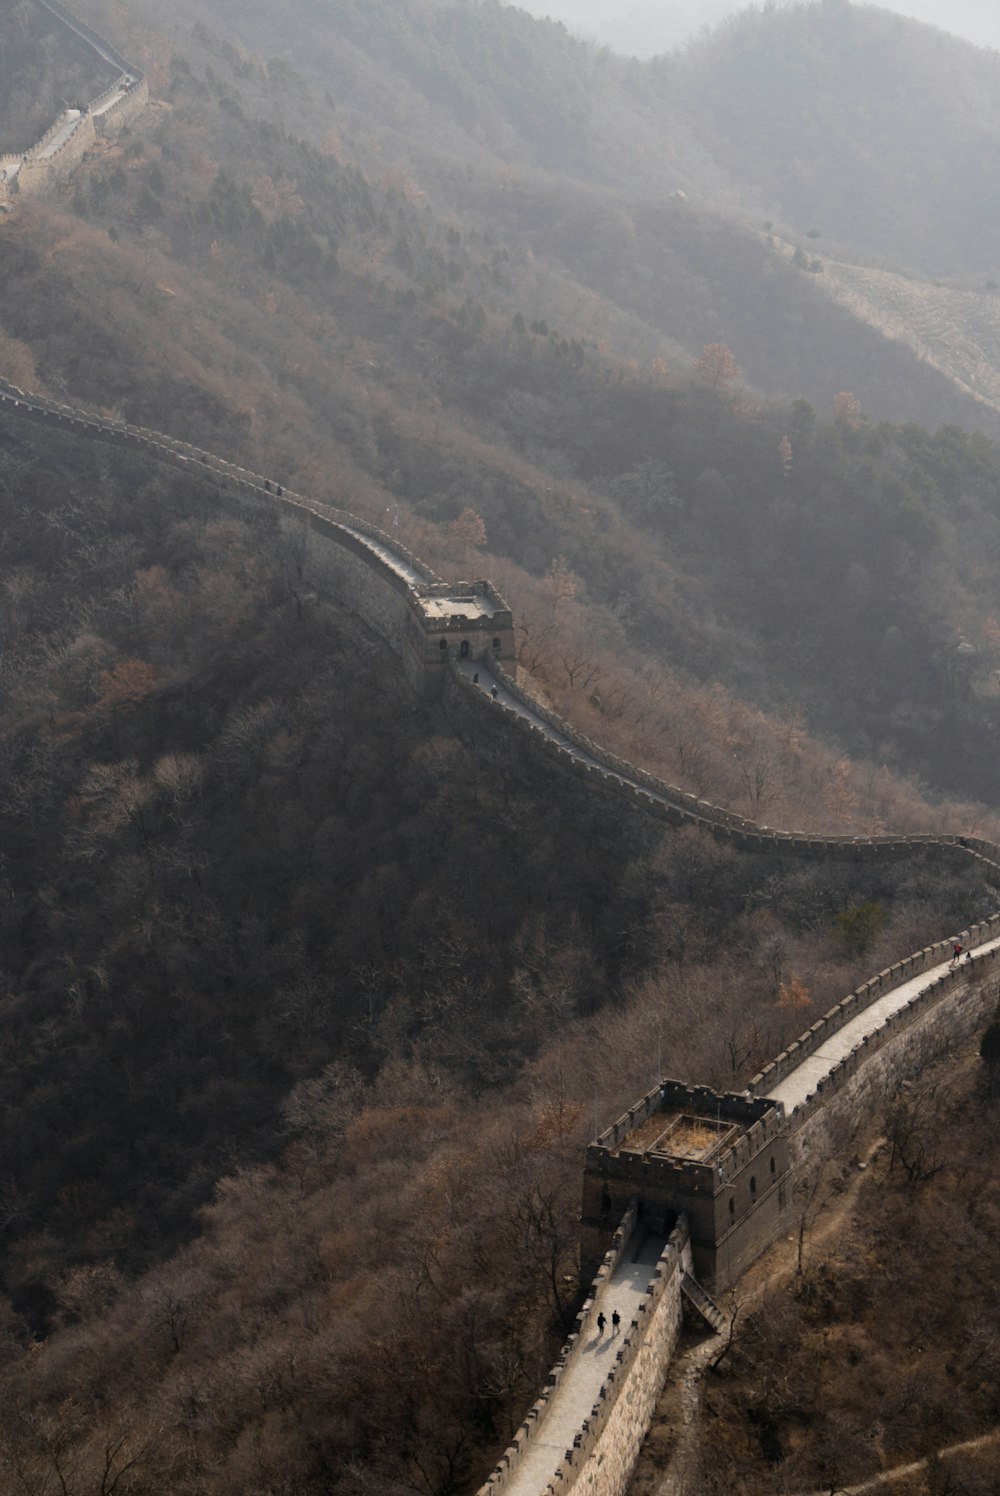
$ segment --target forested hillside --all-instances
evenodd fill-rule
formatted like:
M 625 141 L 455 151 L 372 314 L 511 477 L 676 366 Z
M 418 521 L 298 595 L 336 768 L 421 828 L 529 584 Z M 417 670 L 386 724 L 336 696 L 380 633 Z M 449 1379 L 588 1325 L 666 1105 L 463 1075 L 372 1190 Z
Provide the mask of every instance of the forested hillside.
M 12 1489 L 141 1492 L 456 1496 L 475 1488 L 532 1398 L 573 1309 L 580 1147 L 662 1072 L 733 1088 L 864 975 L 993 909 L 995 892 L 922 863 L 888 870 L 768 864 L 622 817 L 503 738 L 462 740 L 436 704 L 416 701 L 386 650 L 322 593 L 304 537 L 149 464 L 0 418 L 0 1001 L 2 1270 L 0 1470 Z M 152 105 L 47 199 L 22 196 L 0 226 L 0 376 L 184 437 L 391 528 L 444 576 L 490 575 L 514 604 L 522 680 L 600 741 L 701 795 L 774 825 L 833 831 L 998 830 L 1000 452 L 977 423 L 990 412 L 831 302 L 763 230 L 766 184 L 716 147 L 706 122 L 708 49 L 649 69 L 599 54 L 506 5 L 335 0 L 294 8 L 181 0 L 172 9 L 92 3 L 84 12 L 150 72 Z M 789 16 L 790 28 L 840 24 L 827 8 Z
M 69 440 L 40 442 L 4 425 L 2 892 L 3 1258 L 0 1472 L 39 1494 L 57 1475 L 83 1491 L 110 1471 L 127 1491 L 455 1492 L 474 1486 L 546 1368 L 574 1305 L 579 1155 L 587 1135 L 652 1080 L 653 1064 L 733 1087 L 871 967 L 991 909 L 992 891 L 922 866 L 862 873 L 847 866 L 778 867 L 634 821 L 505 744 L 461 743 L 433 707 L 418 708 L 384 649 L 312 590 L 310 549 L 299 533 L 242 515 L 191 483 Z M 819 751 L 800 739 L 788 751 L 816 784 L 825 772 Z M 831 780 L 830 804 L 851 791 L 844 775 Z
M 280 71 L 230 57 L 231 87 L 216 72 L 224 47 L 191 39 L 192 59 L 175 54 L 160 109 L 78 177 L 62 207 L 26 202 L 0 244 L 7 287 L 8 370 L 30 386 L 32 379 L 284 474 L 299 487 L 380 518 L 394 504 L 413 547 L 453 574 L 478 564 L 510 587 L 524 633 L 522 657 L 555 690 L 564 685 L 599 738 L 616 734 L 615 677 L 645 696 L 654 670 L 709 686 L 718 679 L 780 716 L 798 713 L 853 751 L 888 759 L 950 792 L 994 799 L 997 641 L 991 560 L 996 548 L 997 459 L 990 443 L 950 427 L 936 434 L 872 424 L 848 390 L 822 413 L 803 402 L 762 404 L 707 361 L 688 379 L 663 358 L 662 341 L 612 303 L 566 281 L 492 229 L 436 210 L 395 166 L 378 177 L 349 158 L 343 141 L 317 146 L 246 112 L 236 93 L 249 75 L 277 104 L 302 94 Z M 760 813 L 775 792 L 744 797 L 742 755 L 685 754 L 682 698 L 661 679 L 640 755 L 697 791 Z M 805 793 L 789 813 L 816 824 L 815 798 Z
M 375 178 L 404 187 L 414 201 L 493 232 L 553 273 L 531 315 L 561 322 L 582 311 L 574 287 L 586 288 L 585 321 L 600 338 L 609 316 L 635 356 L 688 365 L 706 342 L 729 341 L 751 383 L 770 392 L 803 396 L 824 407 L 846 387 L 877 417 L 935 423 L 946 420 L 995 430 L 997 418 L 908 351 L 830 303 L 814 275 L 786 263 L 762 232 L 764 223 L 783 216 L 781 203 L 725 152 L 704 102 L 712 97 L 712 66 L 672 57 L 646 65 L 590 50 L 557 26 L 501 4 L 402 0 L 383 7 L 338 0 L 286 14 L 255 0 L 233 11 L 218 0 L 180 0 L 174 11 L 197 30 L 228 92 L 260 114 L 356 161 Z M 132 51 L 152 66 L 177 43 L 165 34 L 149 0 L 131 0 Z M 809 249 L 807 233 L 833 229 L 791 210 L 784 232 Z M 256 57 L 278 81 L 291 65 L 303 86 L 274 93 L 252 62 Z M 885 249 L 874 222 L 849 248 L 852 256 Z M 941 204 L 909 185 L 914 212 L 937 219 Z M 894 57 L 899 92 L 918 85 L 903 54 Z M 857 103 L 855 138 L 861 152 L 870 100 Z M 870 42 L 860 19 L 850 43 L 862 59 Z M 763 120 L 750 112 L 739 133 L 752 143 Z

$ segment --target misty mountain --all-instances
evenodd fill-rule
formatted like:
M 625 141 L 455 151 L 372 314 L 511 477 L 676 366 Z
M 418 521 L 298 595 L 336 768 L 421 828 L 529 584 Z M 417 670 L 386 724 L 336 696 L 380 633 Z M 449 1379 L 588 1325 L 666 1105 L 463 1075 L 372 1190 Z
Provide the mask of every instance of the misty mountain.
M 647 58 L 676 48 L 728 16 L 742 12 L 749 8 L 740 0 L 684 0 L 668 7 L 618 0 L 528 0 L 522 7 L 540 18 L 548 16 L 563 22 L 574 34 L 594 39 L 619 53 Z M 1000 19 L 991 0 L 896 0 L 884 8 L 959 36 L 981 47 L 1000 48 Z
M 726 23 L 690 52 L 681 66 L 662 69 L 665 92 L 679 86 L 686 122 L 711 149 L 714 159 L 800 236 L 813 229 L 839 245 L 888 257 L 933 275 L 990 274 L 1000 265 L 1000 57 L 886 11 L 843 4 L 820 4 L 746 13 Z
M 881 104 L 886 82 L 865 61 L 874 43 L 899 31 L 906 45 L 881 47 L 892 96 L 918 96 L 922 79 L 914 61 L 935 56 L 936 34 L 883 12 L 817 8 L 748 16 L 687 57 L 644 65 L 593 52 L 557 26 L 510 7 L 410 1 L 386 6 L 343 0 L 283 17 L 256 0 L 234 13 L 219 0 L 178 6 L 192 23 L 202 16 L 267 56 L 273 50 L 315 85 L 315 98 L 296 123 L 315 136 L 349 132 L 358 162 L 376 175 L 391 170 L 442 212 L 485 226 L 642 324 L 646 350 L 684 361 L 709 341 L 730 341 L 751 384 L 779 393 L 802 394 L 821 406 L 846 387 L 879 417 L 990 426 L 993 414 L 950 386 L 926 355 L 871 331 L 856 311 L 834 305 L 820 278 L 788 264 L 761 231 L 767 219 L 788 224 L 783 236 L 812 250 L 854 236 L 844 253 L 867 255 L 909 249 L 908 264 L 945 258 L 956 270 L 984 259 L 993 227 L 975 239 L 975 225 L 985 214 L 967 172 L 958 125 L 943 133 L 929 179 L 912 168 L 913 147 L 904 127 L 893 145 L 891 117 Z M 830 130 L 817 127 L 815 148 L 789 176 L 767 164 L 790 156 L 794 126 L 772 98 L 795 87 L 817 100 L 822 119 L 838 110 L 837 152 L 828 164 Z M 955 42 L 951 49 L 969 131 L 985 137 L 992 114 L 988 95 L 977 125 L 976 105 L 996 61 Z M 877 109 L 884 123 L 874 187 L 863 180 L 870 130 L 866 120 Z M 949 216 L 932 197 L 935 185 L 961 207 Z M 824 58 L 827 32 L 839 39 L 836 58 Z M 838 69 L 855 81 L 843 102 Z M 760 78 L 744 61 L 764 53 Z
M 322 555 L 299 529 L 208 488 L 198 472 L 5 415 L 0 423 L 0 1133 L 0 1488 L 198 1496 L 470 1496 L 535 1396 L 575 1310 L 580 1151 L 601 1120 L 621 1114 L 661 1068 L 732 1091 L 869 972 L 987 913 L 996 899 L 974 867 L 953 879 L 931 862 L 771 862 L 644 819 L 545 758 L 499 712 L 477 721 L 415 697 L 394 654 L 327 593 Z M 908 264 L 971 252 L 958 228 L 951 248 L 918 179 L 884 200 L 860 178 L 877 81 L 862 70 L 881 12 L 760 14 L 683 57 L 647 66 L 601 53 L 510 6 L 434 0 L 175 0 L 82 0 L 88 17 L 149 71 L 152 102 L 42 196 L 19 195 L 0 232 L 0 374 L 18 384 L 186 439 L 386 528 L 444 577 L 491 575 L 513 604 L 522 683 L 597 742 L 700 796 L 778 826 L 851 833 L 969 828 L 998 835 L 1000 455 L 974 387 L 893 335 L 927 283 L 856 263 L 888 254 L 893 206 L 924 235 Z M 977 1319 L 947 1303 L 905 1340 L 924 1399 L 893 1420 L 889 1453 L 922 1454 L 924 1436 L 973 1439 L 992 1425 Z M 798 81 L 826 124 L 844 87 L 838 149 L 806 129 L 789 183 L 765 153 L 793 149 L 793 125 L 766 95 Z M 804 1489 L 820 1487 L 823 1448 L 856 1428 L 812 1399 L 794 1408 Z M 945 130 L 931 190 L 962 178 L 963 130 L 992 129 L 989 98 Z M 927 34 L 914 24 L 881 59 L 910 110 Z M 0 33 L 13 77 L 33 65 L 22 0 L 0 0 Z M 838 1289 L 851 1352 L 863 1296 L 884 1351 L 887 1322 L 852 1267 Z M 832 1357 L 832 1281 L 795 1300 Z M 984 290 L 948 291 L 969 347 Z M 914 155 L 886 112 L 875 134 L 890 157 Z M 782 64 L 741 65 L 790 27 Z M 947 1229 L 911 1234 L 925 1267 Z M 928 1300 L 896 1294 L 896 1324 Z M 830 176 L 830 219 L 811 215 Z M 956 50 L 955 87 L 974 77 Z

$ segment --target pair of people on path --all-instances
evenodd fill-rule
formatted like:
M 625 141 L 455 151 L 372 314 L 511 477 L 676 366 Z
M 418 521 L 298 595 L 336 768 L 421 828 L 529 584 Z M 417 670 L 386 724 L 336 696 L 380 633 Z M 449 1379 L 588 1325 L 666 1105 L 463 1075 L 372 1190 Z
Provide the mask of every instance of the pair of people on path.
M 616 1336 L 619 1331 L 621 1321 L 621 1317 L 619 1312 L 616 1308 L 611 1315 L 612 1334 Z M 596 1323 L 597 1323 L 599 1335 L 603 1336 L 607 1324 L 607 1320 L 602 1310 L 598 1315 Z

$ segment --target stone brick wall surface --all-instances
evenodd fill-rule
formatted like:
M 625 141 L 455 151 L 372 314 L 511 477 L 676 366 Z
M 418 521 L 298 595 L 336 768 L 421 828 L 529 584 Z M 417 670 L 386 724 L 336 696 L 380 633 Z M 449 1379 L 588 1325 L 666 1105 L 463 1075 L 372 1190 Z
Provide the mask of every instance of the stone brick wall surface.
M 674 1231 L 654 1269 L 637 1320 L 629 1327 L 596 1402 L 546 1488 L 543 1496 L 560 1496 L 573 1490 L 592 1496 L 623 1496 L 680 1332 L 682 1319 L 681 1278 L 692 1267 L 686 1226 L 682 1222 Z M 561 1354 L 543 1390 L 502 1459 L 476 1496 L 501 1496 L 516 1476 L 521 1453 L 539 1427 L 577 1348 L 592 1331 L 600 1290 L 615 1270 L 636 1226 L 634 1205 L 626 1213 Z
M 686 1227 L 682 1222 L 673 1233 L 654 1270 L 638 1319 L 631 1324 L 597 1403 L 547 1489 L 546 1496 L 624 1496 L 680 1334 L 683 1319 L 681 1285 L 684 1273 L 693 1270 Z
M 861 1121 L 879 1113 L 902 1081 L 918 1075 L 929 1063 L 974 1037 L 993 1013 L 1000 997 L 1000 951 L 994 951 L 943 976 L 859 1044 L 791 1115 L 790 1146 L 793 1172 L 845 1152 Z

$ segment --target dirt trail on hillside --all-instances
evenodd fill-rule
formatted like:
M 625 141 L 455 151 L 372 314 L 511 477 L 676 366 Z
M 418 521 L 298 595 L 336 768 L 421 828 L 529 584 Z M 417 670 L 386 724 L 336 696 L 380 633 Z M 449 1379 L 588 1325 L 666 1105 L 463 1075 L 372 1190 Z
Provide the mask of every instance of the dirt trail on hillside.
M 870 1496 L 887 1487 L 927 1470 L 933 1458 L 946 1462 L 957 1454 L 972 1453 L 1000 1442 L 1000 1428 L 974 1439 L 965 1441 L 936 1452 L 935 1457 L 928 1457 L 881 1472 L 859 1484 L 838 1488 L 838 1496 Z M 799 1493 L 799 1496 L 829 1496 L 829 1486 L 807 1493 Z

